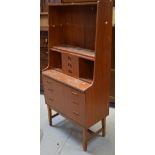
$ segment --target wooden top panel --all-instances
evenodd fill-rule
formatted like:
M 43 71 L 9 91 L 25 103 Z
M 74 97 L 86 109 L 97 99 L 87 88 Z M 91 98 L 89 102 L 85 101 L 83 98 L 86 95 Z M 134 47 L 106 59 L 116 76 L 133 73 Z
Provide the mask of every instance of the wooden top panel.
M 83 2 L 79 3 L 48 3 L 50 7 L 51 6 L 70 6 L 83 5 L 97 5 L 97 2 Z
M 78 56 L 79 57 L 80 57 L 90 60 L 94 61 L 95 59 L 95 51 L 91 50 L 78 47 L 76 47 L 68 45 L 64 45 L 60 46 L 55 46 L 52 48 L 51 49 L 51 50 L 63 53 L 67 53 Z
M 55 70 L 50 69 L 50 70 L 43 71 L 42 74 L 51 78 L 66 85 L 76 89 L 83 92 L 87 90 L 91 85 L 91 84 L 78 79 L 72 77 L 62 73 Z

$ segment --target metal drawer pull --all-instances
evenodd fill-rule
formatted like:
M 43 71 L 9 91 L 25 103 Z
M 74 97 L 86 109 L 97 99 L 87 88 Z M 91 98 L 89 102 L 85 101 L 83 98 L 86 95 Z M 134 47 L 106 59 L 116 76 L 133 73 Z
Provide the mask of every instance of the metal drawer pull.
M 68 66 L 72 68 L 72 66 L 69 62 L 68 65 Z
M 74 113 L 76 116 L 80 116 L 79 115 L 77 112 L 73 111 L 73 115 Z
M 53 98 L 49 98 L 49 100 L 53 102 L 55 100 Z
M 71 60 L 71 57 L 69 56 L 68 55 L 68 60 L 72 61 Z
M 53 92 L 53 89 L 48 88 L 50 89 L 47 90 Z
M 73 102 L 72 100 L 73 104 L 79 105 L 80 104 L 74 101 Z
M 45 81 L 49 84 L 51 84 L 51 82 L 47 81 Z
M 79 95 L 75 92 L 72 92 L 73 95 Z

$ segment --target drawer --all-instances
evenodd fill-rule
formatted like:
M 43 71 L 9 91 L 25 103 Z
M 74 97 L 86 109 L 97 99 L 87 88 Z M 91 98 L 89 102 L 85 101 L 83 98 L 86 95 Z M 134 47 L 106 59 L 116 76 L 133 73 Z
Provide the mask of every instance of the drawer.
M 73 56 L 68 54 L 64 54 L 63 52 L 62 57 L 62 70 L 65 74 L 75 77 L 79 77 L 79 65 L 78 61 L 79 61 L 78 57 Z
M 81 91 L 78 91 L 74 89 L 70 88 L 71 99 L 72 101 L 77 102 L 81 104 L 84 104 L 85 102 L 85 94 L 80 92 Z
M 48 47 L 48 32 L 46 31 L 40 31 L 40 46 L 43 47 Z
M 60 112 L 64 113 L 66 112 L 66 108 L 64 100 L 65 99 L 65 95 L 63 91 L 64 90 L 64 86 L 60 83 L 59 83 L 54 80 L 47 77 L 43 76 L 43 82 L 45 97 L 47 104 L 48 104 L 52 107 L 59 110 Z
M 45 76 L 42 76 L 44 87 L 45 90 L 50 91 L 52 92 L 54 88 L 55 90 L 56 86 L 54 85 L 56 85 L 55 81 Z
M 67 106 L 69 107 L 67 112 L 69 116 L 70 117 L 74 120 L 79 123 L 83 123 L 84 121 L 85 105 L 85 94 L 71 88 L 69 88 L 66 90 L 67 96 Z

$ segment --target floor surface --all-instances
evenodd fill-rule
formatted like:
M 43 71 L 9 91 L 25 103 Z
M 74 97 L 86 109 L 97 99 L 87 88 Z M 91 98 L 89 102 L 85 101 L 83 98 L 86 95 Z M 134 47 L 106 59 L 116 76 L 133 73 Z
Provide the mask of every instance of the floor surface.
M 115 110 L 114 108 L 110 108 L 110 113 L 107 119 L 106 133 L 106 137 L 101 137 L 100 135 L 94 138 L 88 142 L 88 147 L 87 152 L 84 152 L 82 146 L 82 132 L 81 128 L 72 122 L 69 121 L 63 117 L 59 115 L 53 119 L 53 125 L 55 126 L 50 127 L 48 124 L 47 109 L 44 98 L 44 94 L 40 95 L 40 125 L 40 138 L 41 142 L 40 147 L 40 155 L 115 155 Z M 91 129 L 95 131 L 101 127 L 101 123 L 100 122 L 91 128 Z

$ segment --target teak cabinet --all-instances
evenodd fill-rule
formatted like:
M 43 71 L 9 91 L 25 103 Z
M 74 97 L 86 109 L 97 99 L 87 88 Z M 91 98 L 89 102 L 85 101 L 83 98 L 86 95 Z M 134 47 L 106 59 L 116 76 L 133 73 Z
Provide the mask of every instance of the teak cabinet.
M 87 151 L 87 142 L 90 137 L 102 132 L 102 136 L 105 136 L 106 121 L 106 117 L 109 113 L 109 96 L 110 80 L 111 58 L 112 34 L 112 0 L 101 0 L 96 2 L 65 3 L 49 3 L 48 12 L 48 20 L 49 24 L 48 35 L 48 64 L 47 68 L 43 70 L 42 74 L 45 100 L 48 108 L 49 124 L 52 125 L 52 118 L 60 114 L 78 124 L 83 128 L 83 149 Z M 96 132 L 91 131 L 89 128 L 93 125 L 99 121 L 103 122 L 101 129 Z M 52 115 L 52 109 L 59 113 Z

